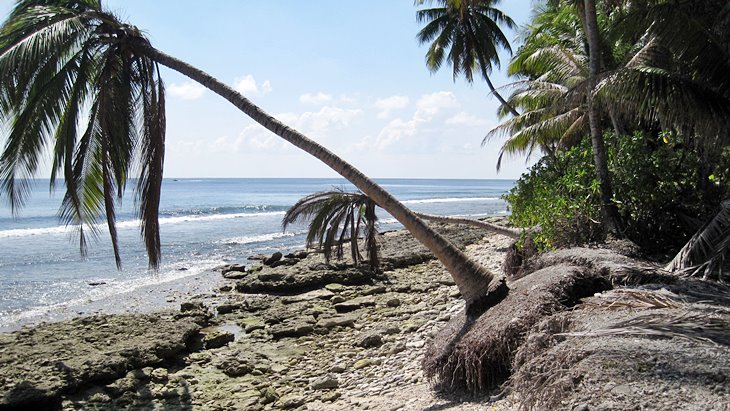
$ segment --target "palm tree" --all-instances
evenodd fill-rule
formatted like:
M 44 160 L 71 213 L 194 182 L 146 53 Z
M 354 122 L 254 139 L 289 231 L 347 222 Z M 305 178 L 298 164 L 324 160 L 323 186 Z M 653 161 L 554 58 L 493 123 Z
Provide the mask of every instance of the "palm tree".
M 504 281 L 494 281 L 494 275 L 428 226 L 410 210 L 360 171 L 322 146 L 277 120 L 230 87 L 204 72 L 153 47 L 137 28 L 124 23 L 103 8 L 99 0 L 20 0 L 0 30 L 0 76 L 3 86 L 0 96 L 0 118 L 9 121 L 10 134 L 0 165 L 3 187 L 15 211 L 25 200 L 26 179 L 35 171 L 44 145 L 59 135 L 62 142 L 55 152 L 54 170 L 62 169 L 68 176 L 85 175 L 80 186 L 70 179 L 67 188 L 68 205 L 80 223 L 94 221 L 101 213 L 101 203 L 108 209 L 114 191 L 109 186 L 112 181 L 118 190 L 126 184 L 132 153 L 142 151 L 142 168 L 138 194 L 141 204 L 144 236 L 154 240 L 146 242 L 151 266 L 155 267 L 159 261 L 159 228 L 156 215 L 162 171 L 164 139 L 164 89 L 156 73 L 154 80 L 141 74 L 157 71 L 159 65 L 164 65 L 196 81 L 227 100 L 265 128 L 317 158 L 344 177 L 394 217 L 436 256 L 451 274 L 468 306 L 480 309 L 505 295 Z M 78 132 L 64 114 L 82 106 L 81 101 L 99 102 L 93 126 L 78 138 Z M 27 113 L 25 120 L 32 121 L 35 132 L 23 132 L 23 113 Z M 141 120 L 134 123 L 132 113 L 145 113 L 144 109 L 152 111 Z M 127 112 L 109 113 L 120 104 Z M 116 241 L 113 224 L 109 224 L 112 241 Z M 107 221 L 114 221 L 114 214 L 107 212 Z M 124 132 L 115 130 L 120 123 Z
M 512 28 L 516 25 L 513 20 L 495 7 L 499 0 L 436 0 L 438 7 L 417 10 L 416 16 L 419 23 L 427 23 L 416 36 L 421 45 L 432 42 L 426 54 L 426 66 L 433 72 L 438 71 L 446 59 L 451 64 L 454 80 L 462 74 L 469 83 L 473 82 L 474 68 L 478 69 L 491 91 L 503 106 L 507 107 L 514 116 L 520 115 L 501 95 L 495 88 L 489 77 L 493 67 L 501 65 L 497 51 L 501 48 L 511 52 L 510 43 L 499 26 Z M 435 0 L 415 0 L 415 5 L 421 5 L 427 2 L 431 5 Z
M 508 66 L 508 74 L 521 78 L 508 86 L 514 89 L 508 100 L 511 105 L 520 109 L 521 115 L 505 120 L 486 135 L 481 144 L 495 138 L 506 137 L 499 154 L 497 165 L 498 172 L 504 156 L 525 155 L 528 159 L 537 149 L 552 158 L 558 149 L 568 148 L 574 145 L 586 134 L 588 123 L 585 108 L 585 97 L 587 86 L 587 54 L 585 50 L 581 25 L 574 11 L 569 7 L 554 5 L 539 9 L 523 35 L 523 43 Z M 504 119 L 510 112 L 504 107 L 500 107 L 498 114 Z
M 378 231 L 377 224 L 378 218 L 375 212 L 376 203 L 361 192 L 350 193 L 341 189 L 315 193 L 304 197 L 287 210 L 286 214 L 282 221 L 282 227 L 284 231 L 293 223 L 309 221 L 309 227 L 306 241 L 307 247 L 317 246 L 323 248 L 325 260 L 329 263 L 334 249 L 336 258 L 341 259 L 344 253 L 343 247 L 345 243 L 349 243 L 352 261 L 357 263 L 363 260 L 362 256 L 359 251 L 358 240 L 362 232 L 364 238 L 366 254 L 371 269 L 375 270 L 379 267 L 377 237 Z
M 363 260 L 359 252 L 358 239 L 362 232 L 369 264 L 374 271 L 379 265 L 377 238 L 378 231 L 377 226 L 378 217 L 375 212 L 376 203 L 362 192 L 346 192 L 342 189 L 333 190 L 318 192 L 304 197 L 288 209 L 282 221 L 282 227 L 284 231 L 292 224 L 308 222 L 306 246 L 323 248 L 325 259 L 329 261 L 334 252 L 336 258 L 341 259 L 344 254 L 344 244 L 349 243 L 352 261 L 357 263 Z M 517 240 L 522 232 L 513 228 L 505 227 L 479 220 L 449 216 L 443 216 L 420 213 L 414 213 L 423 220 L 451 224 L 469 225 L 501 234 Z
M 588 116 L 596 175 L 599 183 L 601 206 L 604 217 L 604 223 L 608 231 L 615 236 L 621 236 L 621 222 L 617 207 L 613 199 L 613 193 L 608 168 L 607 154 L 603 134 L 603 130 L 600 124 L 600 112 L 595 101 L 595 94 L 601 69 L 601 50 L 595 0 L 584 0 L 585 24 L 585 32 L 588 44 L 589 54 L 589 73 L 588 77 L 589 87 L 587 95 Z

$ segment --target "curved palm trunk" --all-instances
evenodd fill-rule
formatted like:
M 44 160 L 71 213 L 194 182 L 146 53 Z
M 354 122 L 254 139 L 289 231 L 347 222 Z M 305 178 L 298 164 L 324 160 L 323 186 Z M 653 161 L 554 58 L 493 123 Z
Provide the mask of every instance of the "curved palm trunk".
M 592 146 L 597 178 L 600 185 L 600 199 L 606 227 L 610 234 L 617 236 L 621 235 L 620 217 L 616 206 L 612 199 L 613 195 L 608 169 L 605 145 L 600 124 L 600 114 L 594 103 L 594 94 L 601 63 L 595 0 L 585 0 L 585 26 L 589 49 L 589 78 L 588 109 Z
M 503 280 L 497 282 L 490 288 L 495 276 L 483 266 L 472 260 L 442 236 L 429 227 L 409 209 L 389 193 L 351 165 L 324 147 L 274 118 L 233 89 L 204 72 L 184 62 L 166 54 L 148 45 L 140 45 L 148 56 L 159 63 L 183 74 L 206 87 L 227 100 L 251 118 L 278 136 L 317 158 L 353 184 L 399 221 L 416 239 L 422 243 L 441 261 L 452 276 L 462 296 L 466 301 L 468 306 L 482 306 L 486 296 L 487 304 L 491 304 L 491 300 L 506 292 Z M 490 290 L 499 291 L 490 293 Z
M 501 226 L 483 221 L 474 219 L 449 216 L 443 216 L 421 213 L 416 212 L 415 215 L 424 220 L 444 223 L 449 224 L 457 224 L 470 225 L 478 228 L 482 228 L 517 240 L 520 236 L 520 230 Z
M 500 102 L 516 117 L 520 115 L 512 105 L 503 98 L 499 92 L 497 92 L 489 77 L 483 68 L 484 73 L 483 74 L 486 82 L 491 91 Z

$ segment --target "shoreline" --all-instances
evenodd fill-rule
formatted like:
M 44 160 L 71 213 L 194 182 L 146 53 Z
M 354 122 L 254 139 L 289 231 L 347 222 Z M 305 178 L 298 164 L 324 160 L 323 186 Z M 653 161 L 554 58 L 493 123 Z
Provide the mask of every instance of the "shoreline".
M 541 256 L 544 268 L 510 283 L 510 296 L 478 319 L 488 325 L 525 326 L 506 355 L 513 372 L 504 384 L 478 396 L 434 390 L 421 367 L 446 327 L 462 315 L 463 303 L 449 273 L 406 232 L 396 231 L 383 234 L 384 275 L 369 277 L 345 263 L 324 264 L 320 254 L 311 254 L 289 264 L 236 274 L 237 280 L 224 280 L 215 292 L 190 295 L 178 310 L 155 311 L 150 314 L 118 314 L 82 317 L 0 334 L 0 408 L 120 409 L 301 410 L 484 410 L 509 411 L 531 406 L 577 410 L 682 408 L 724 410 L 730 401 L 730 337 L 727 333 L 709 334 L 713 339 L 635 334 L 628 336 L 605 334 L 606 327 L 647 317 L 673 319 L 692 312 L 694 321 L 710 321 L 704 329 L 712 331 L 720 324 L 730 324 L 730 287 L 698 281 L 656 279 L 637 285 L 627 284 L 586 296 L 576 307 L 541 314 L 532 325 L 522 322 L 531 314 L 520 311 L 542 298 L 545 284 L 555 284 L 576 275 L 603 276 L 619 281 L 650 269 L 645 263 L 606 249 L 567 249 Z M 457 225 L 444 234 L 492 272 L 499 273 L 511 240 L 501 235 Z M 245 291 L 262 287 L 268 291 L 257 295 Z M 579 260 L 594 261 L 585 265 L 564 265 Z M 623 347 L 627 352 L 617 354 L 615 347 Z M 506 310 L 510 315 L 499 317 L 499 310 Z M 710 317 L 697 317 L 698 313 L 712 313 Z M 488 349 L 483 356 L 496 354 Z
M 463 305 L 453 282 L 438 262 L 404 230 L 382 233 L 388 245 L 382 249 L 382 263 L 393 268 L 386 271 L 387 281 L 363 278 L 361 283 L 350 283 L 348 279 L 354 273 L 347 261 L 324 265 L 321 254 L 312 254 L 293 267 L 282 266 L 262 273 L 273 278 L 282 273 L 300 273 L 304 282 L 310 274 L 316 279 L 320 274 L 342 275 L 342 281 L 309 292 L 289 295 L 252 294 L 220 290 L 222 285 L 241 287 L 236 281 L 224 280 L 220 272 L 210 276 L 218 291 L 185 294 L 184 311 L 155 311 L 150 314 L 111 314 L 84 316 L 69 320 L 26 327 L 20 331 L 0 334 L 0 365 L 7 350 L 20 349 L 21 364 L 43 364 L 58 356 L 79 375 L 93 375 L 113 360 L 117 369 L 138 368 L 81 391 L 62 386 L 47 393 L 47 398 L 61 398 L 65 409 L 151 407 L 184 403 L 196 409 L 271 409 L 290 408 L 299 402 L 308 409 L 358 409 L 369 406 L 379 410 L 386 402 L 401 401 L 403 406 L 444 404 L 450 401 L 435 398 L 423 376 L 418 364 L 429 338 L 449 315 Z M 449 230 L 452 240 L 464 245 L 495 237 L 481 230 L 456 228 Z M 171 332 L 171 337 L 161 337 L 159 329 L 186 330 L 201 336 L 204 349 L 189 349 L 190 342 L 188 334 Z M 147 357 L 170 344 L 178 348 L 166 358 Z M 8 375 L 0 405 L 17 388 Z M 422 393 L 415 400 L 409 393 L 396 389 L 397 384 L 407 384 Z M 42 367 L 37 372 L 39 380 L 46 381 L 59 371 Z M 497 269 L 502 260 L 498 254 L 487 252 L 482 256 Z M 88 340 L 107 341 L 110 346 L 99 351 L 87 345 Z M 56 346 L 58 337 L 66 339 L 60 352 L 42 350 Z M 29 381 L 34 373 L 26 371 L 16 377 Z M 132 327 L 132 330 L 105 333 L 120 327 Z M 109 356 L 109 352 L 130 352 L 121 357 Z M 170 286 L 157 290 L 163 295 L 176 287 Z M 120 333 L 129 335 L 125 341 L 115 340 Z M 83 354 L 76 352 L 76 348 L 93 351 Z M 67 358 L 85 358 L 80 364 Z M 180 307 L 180 300 L 168 304 Z M 318 384 L 316 378 L 330 379 Z M 18 346 L 27 344 L 27 352 Z M 330 387 L 336 379 L 336 390 Z M 365 387 L 361 381 L 372 381 Z
M 43 324 L 71 320 L 82 317 L 107 314 L 140 314 L 166 310 L 178 310 L 182 302 L 192 299 L 215 293 L 215 289 L 224 282 L 219 272 L 211 270 L 205 270 L 198 273 L 157 283 L 144 285 L 129 291 L 114 294 L 93 300 L 80 301 L 76 300 L 35 308 L 19 313 L 8 315 L 0 325 L 0 333 L 7 333 Z M 104 283 L 96 287 L 105 287 Z

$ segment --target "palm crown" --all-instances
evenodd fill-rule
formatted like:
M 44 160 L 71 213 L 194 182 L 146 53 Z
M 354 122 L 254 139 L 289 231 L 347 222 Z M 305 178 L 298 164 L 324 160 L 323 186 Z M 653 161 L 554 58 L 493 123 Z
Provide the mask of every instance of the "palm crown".
M 426 66 L 434 72 L 440 69 L 445 61 L 451 64 L 454 80 L 462 74 L 469 83 L 473 81 L 475 68 L 483 76 L 490 89 L 502 104 L 508 104 L 492 85 L 489 75 L 494 67 L 500 67 L 499 48 L 512 52 L 509 42 L 500 26 L 512 28 L 516 25 L 513 20 L 494 6 L 499 0 L 417 0 L 415 4 L 432 3 L 436 2 L 440 6 L 417 10 L 417 21 L 427 23 L 416 36 L 421 44 L 431 43 L 426 54 Z M 512 109 L 514 115 L 519 114 Z
M 49 146 L 53 154 L 51 185 L 55 184 L 57 173 L 62 173 L 66 189 L 59 214 L 64 222 L 77 225 L 82 253 L 86 246 L 86 233 L 98 234 L 97 223 L 105 214 L 114 248 L 116 263 L 121 265 L 115 225 L 115 196 L 121 198 L 130 175 L 137 170 L 137 200 L 150 266 L 154 268 L 159 264 L 160 242 L 157 218 L 162 178 L 165 131 L 165 96 L 157 64 L 138 49 L 148 42 L 137 28 L 121 23 L 115 16 L 103 10 L 99 0 L 27 0 L 18 2 L 0 31 L 0 121 L 8 125 L 9 133 L 0 161 L 1 186 L 15 213 L 27 197 L 29 180 L 37 170 L 40 158 Z

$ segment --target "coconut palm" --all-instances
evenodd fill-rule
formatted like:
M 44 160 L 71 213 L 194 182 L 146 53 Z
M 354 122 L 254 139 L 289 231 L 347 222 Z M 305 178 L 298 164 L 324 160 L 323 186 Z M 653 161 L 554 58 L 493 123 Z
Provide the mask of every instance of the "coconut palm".
M 362 256 L 359 250 L 358 240 L 361 234 L 364 238 L 366 255 L 371 269 L 375 270 L 379 267 L 377 238 L 378 230 L 377 224 L 378 218 L 375 212 L 376 203 L 361 192 L 351 193 L 340 190 L 318 192 L 304 197 L 288 209 L 282 221 L 282 227 L 284 231 L 292 224 L 299 222 L 309 222 L 306 243 L 308 247 L 317 246 L 323 249 L 325 259 L 329 262 L 334 250 L 336 258 L 341 259 L 344 253 L 344 244 L 349 243 L 352 261 L 357 263 L 363 260 Z
M 507 137 L 500 150 L 497 165 L 498 171 L 505 156 L 524 155 L 528 158 L 538 149 L 550 157 L 560 148 L 570 147 L 580 140 L 587 131 L 587 117 L 585 111 L 585 99 L 587 72 L 587 55 L 585 51 L 581 26 L 576 14 L 571 8 L 562 6 L 540 8 L 526 28 L 522 45 L 513 58 L 508 68 L 508 73 L 521 79 L 509 85 L 514 89 L 509 98 L 509 103 L 520 110 L 522 114 L 505 120 L 486 135 L 482 144 L 492 139 Z M 503 120 L 510 112 L 504 107 L 500 107 L 498 114 Z
M 451 64 L 454 80 L 462 74 L 469 83 L 473 82 L 475 68 L 479 72 L 496 98 L 516 116 L 520 115 L 501 95 L 495 88 L 489 76 L 494 66 L 500 67 L 499 48 L 511 52 L 510 44 L 500 27 L 514 28 L 515 24 L 513 20 L 495 7 L 499 0 L 415 0 L 416 5 L 437 3 L 439 7 L 434 7 L 418 10 L 416 15 L 418 23 L 427 23 L 416 36 L 421 44 L 431 43 L 426 54 L 426 66 L 433 72 L 438 71 L 446 60 Z
M 154 78 L 144 73 L 157 72 L 158 65 L 164 65 L 189 77 L 227 100 L 265 128 L 317 158 L 344 177 L 394 217 L 434 254 L 451 274 L 469 307 L 482 307 L 504 293 L 504 281 L 492 282 L 494 275 L 428 226 L 410 210 L 357 169 L 314 141 L 277 120 L 230 87 L 202 71 L 153 47 L 137 28 L 123 22 L 103 8 L 99 0 L 20 0 L 0 30 L 0 74 L 3 86 L 0 99 L 1 118 L 9 125 L 10 133 L 0 164 L 3 189 L 15 211 L 25 200 L 26 179 L 35 171 L 44 146 L 55 139 L 62 141 L 54 152 L 54 170 L 61 170 L 70 176 L 82 176 L 81 185 L 70 179 L 66 188 L 69 206 L 79 223 L 97 220 L 104 209 L 108 221 L 114 222 L 114 214 L 108 212 L 114 189 L 121 190 L 129 176 L 129 163 L 140 152 L 141 178 L 138 188 L 145 238 L 159 238 L 159 229 L 156 214 L 162 170 L 164 139 L 164 91 L 157 73 Z M 75 110 L 83 108 L 83 103 L 97 103 L 92 127 L 81 135 L 69 120 Z M 159 261 L 159 242 L 147 241 L 147 248 L 153 268 Z M 142 113 L 143 120 L 132 121 L 132 113 Z M 108 112 L 118 106 L 130 114 Z M 31 122 L 35 132 L 21 131 Z M 116 241 L 112 224 L 109 223 L 112 241 Z M 489 293 L 495 287 L 499 287 L 499 293 Z

